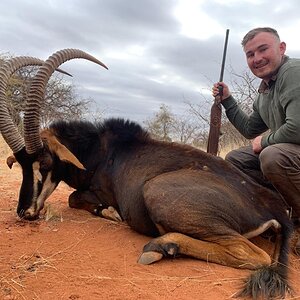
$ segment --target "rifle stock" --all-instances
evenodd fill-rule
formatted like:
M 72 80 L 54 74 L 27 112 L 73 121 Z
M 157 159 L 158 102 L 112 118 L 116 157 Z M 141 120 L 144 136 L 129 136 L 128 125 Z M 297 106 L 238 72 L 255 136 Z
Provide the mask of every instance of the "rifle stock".
M 210 127 L 207 146 L 207 152 L 211 154 L 216 155 L 218 154 L 219 146 L 219 141 L 221 125 L 222 108 L 221 105 L 223 91 L 221 86 L 219 89 L 220 102 L 215 99 L 213 104 L 211 108 L 210 119 Z M 220 75 L 219 82 L 222 82 L 223 80 L 225 65 L 226 58 L 227 48 L 229 33 L 229 29 L 227 29 L 226 32 L 225 42 L 224 46 L 222 62 Z

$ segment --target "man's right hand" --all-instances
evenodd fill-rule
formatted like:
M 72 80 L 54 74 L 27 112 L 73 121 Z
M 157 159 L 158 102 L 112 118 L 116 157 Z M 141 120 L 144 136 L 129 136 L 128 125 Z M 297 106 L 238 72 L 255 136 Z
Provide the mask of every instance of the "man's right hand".
M 215 100 L 220 100 L 220 86 L 222 89 L 222 101 L 228 98 L 231 94 L 228 87 L 225 83 L 221 82 L 218 82 L 213 85 L 212 92 L 213 97 L 217 99 Z

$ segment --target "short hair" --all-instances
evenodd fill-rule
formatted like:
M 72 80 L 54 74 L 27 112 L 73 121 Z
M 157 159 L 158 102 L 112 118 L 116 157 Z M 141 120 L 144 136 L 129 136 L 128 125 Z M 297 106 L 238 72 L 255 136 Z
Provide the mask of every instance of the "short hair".
M 244 48 L 246 44 L 246 43 L 251 40 L 259 33 L 263 32 L 267 32 L 272 34 L 280 40 L 280 38 L 278 32 L 274 29 L 270 27 L 260 27 L 250 30 L 244 37 L 241 43 Z

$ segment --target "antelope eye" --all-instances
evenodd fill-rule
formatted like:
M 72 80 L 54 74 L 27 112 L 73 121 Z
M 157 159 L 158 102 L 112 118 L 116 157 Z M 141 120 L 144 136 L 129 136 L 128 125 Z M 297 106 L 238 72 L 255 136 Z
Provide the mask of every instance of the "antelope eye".
M 49 170 L 46 170 L 42 168 L 40 168 L 40 173 L 42 178 L 42 182 L 43 180 L 47 175 L 49 172 Z

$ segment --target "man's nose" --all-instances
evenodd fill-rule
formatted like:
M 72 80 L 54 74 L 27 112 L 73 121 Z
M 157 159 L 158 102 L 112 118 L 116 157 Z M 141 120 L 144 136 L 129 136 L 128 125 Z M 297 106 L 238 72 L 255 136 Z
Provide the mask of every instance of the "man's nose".
M 256 63 L 256 64 L 261 62 L 262 60 L 263 59 L 261 54 L 259 53 L 255 53 L 254 56 L 254 63 Z

